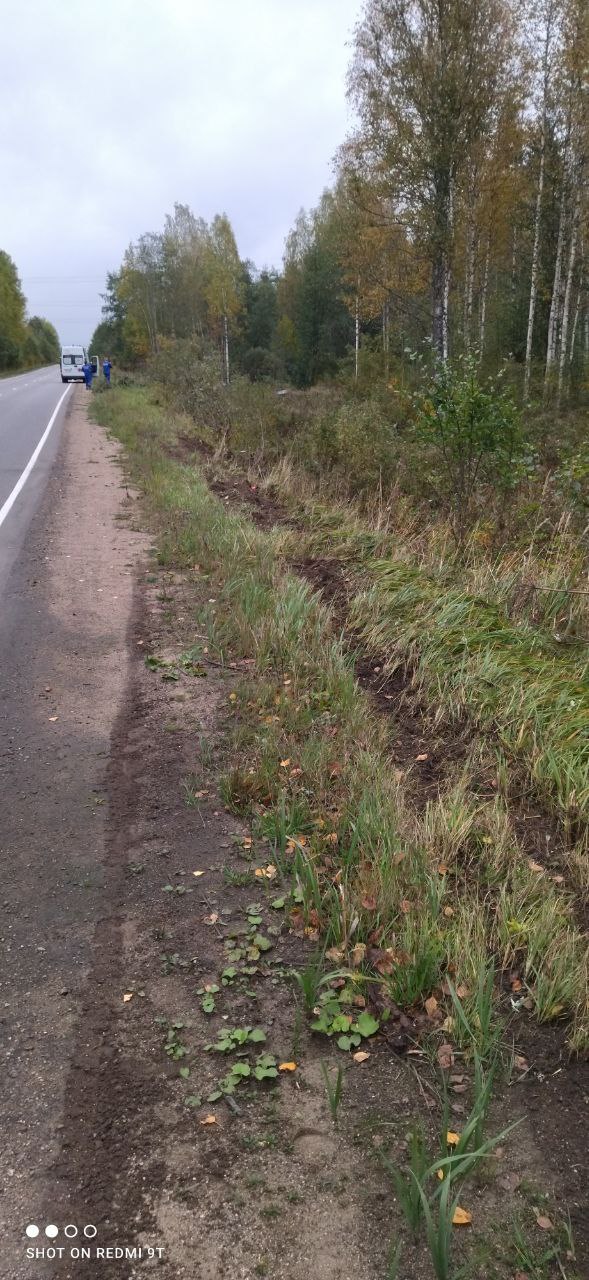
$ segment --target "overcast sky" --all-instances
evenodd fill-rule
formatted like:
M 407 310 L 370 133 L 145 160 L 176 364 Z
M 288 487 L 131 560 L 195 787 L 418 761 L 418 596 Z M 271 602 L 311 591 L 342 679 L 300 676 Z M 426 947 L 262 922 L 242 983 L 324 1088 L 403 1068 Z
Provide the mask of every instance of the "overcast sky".
M 118 267 L 127 244 L 145 231 L 159 230 L 177 200 L 207 219 L 224 210 L 233 222 L 241 255 L 261 266 L 280 265 L 284 240 L 301 205 L 312 206 L 332 179 L 332 158 L 351 121 L 345 95 L 345 75 L 350 56 L 349 42 L 362 8 L 361 0 L 105 0 L 81 5 L 74 0 L 2 0 L 2 35 L 0 43 L 0 245 L 16 262 L 31 313 L 44 315 L 56 325 L 63 342 L 87 341 L 100 316 L 100 297 L 107 270 Z

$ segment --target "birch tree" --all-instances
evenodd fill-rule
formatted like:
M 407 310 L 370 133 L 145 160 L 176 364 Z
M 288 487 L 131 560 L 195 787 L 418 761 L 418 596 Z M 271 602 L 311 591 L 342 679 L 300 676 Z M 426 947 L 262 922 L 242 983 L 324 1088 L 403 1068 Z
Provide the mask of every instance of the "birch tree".
M 541 96 L 540 121 L 539 163 L 534 222 L 534 230 L 525 356 L 524 383 L 524 401 L 528 398 L 529 392 L 534 325 L 538 287 L 542 206 L 544 190 L 548 118 L 550 99 L 553 43 L 556 14 L 556 0 L 545 0 L 540 13 L 543 36 L 541 62 Z
M 355 36 L 355 55 L 349 78 L 349 92 L 359 114 L 359 128 L 348 144 L 348 160 L 373 175 L 391 202 L 396 216 L 423 245 L 431 266 L 432 341 L 439 358 L 446 361 L 449 348 L 449 305 L 454 255 L 456 190 L 474 145 L 488 133 L 503 76 L 510 62 L 509 37 L 512 33 L 511 14 L 506 0 L 369 0 Z
M 230 329 L 243 307 L 243 273 L 233 230 L 227 216 L 223 214 L 215 217 L 210 228 L 207 251 L 205 294 L 210 314 L 219 334 L 222 353 L 223 377 L 226 384 L 230 382 Z

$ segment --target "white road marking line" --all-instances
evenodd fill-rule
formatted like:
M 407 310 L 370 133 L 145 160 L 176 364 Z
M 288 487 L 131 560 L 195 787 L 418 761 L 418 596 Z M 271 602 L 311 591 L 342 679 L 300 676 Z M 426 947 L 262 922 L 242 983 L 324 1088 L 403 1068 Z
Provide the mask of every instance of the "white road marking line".
M 2 525 L 28 478 L 56 420 L 59 410 L 70 389 L 69 385 L 61 396 L 46 427 L 44 432 L 20 477 L 10 494 L 0 509 L 0 526 Z

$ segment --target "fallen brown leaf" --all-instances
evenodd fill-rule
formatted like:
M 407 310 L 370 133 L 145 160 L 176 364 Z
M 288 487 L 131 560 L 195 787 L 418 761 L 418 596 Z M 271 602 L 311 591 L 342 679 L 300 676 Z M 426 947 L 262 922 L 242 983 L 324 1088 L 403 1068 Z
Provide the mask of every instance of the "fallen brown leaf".
M 432 1017 L 436 1012 L 438 1008 L 438 1004 L 437 1000 L 434 996 L 430 996 L 425 1002 L 425 1008 L 428 1016 Z
M 553 1230 L 553 1224 L 550 1218 L 543 1215 L 541 1215 L 536 1217 L 537 1226 L 543 1230 Z
M 368 1059 L 371 1055 L 366 1051 L 360 1050 L 352 1055 L 354 1061 L 358 1063 L 362 1063 Z
M 325 954 L 327 959 L 335 963 L 340 963 L 344 958 L 344 949 L 336 947 L 330 947 Z
M 419 753 L 415 758 L 416 762 L 423 762 L 428 760 L 428 753 Z
M 133 997 L 133 993 L 124 993 L 122 999 L 124 1003 L 126 1003 L 130 1001 Z
M 437 1049 L 437 1059 L 440 1066 L 443 1070 L 448 1070 L 454 1065 L 454 1055 L 452 1045 L 445 1043 Z
M 201 1125 L 212 1125 L 218 1123 L 217 1117 L 213 1114 L 209 1114 L 199 1121 Z

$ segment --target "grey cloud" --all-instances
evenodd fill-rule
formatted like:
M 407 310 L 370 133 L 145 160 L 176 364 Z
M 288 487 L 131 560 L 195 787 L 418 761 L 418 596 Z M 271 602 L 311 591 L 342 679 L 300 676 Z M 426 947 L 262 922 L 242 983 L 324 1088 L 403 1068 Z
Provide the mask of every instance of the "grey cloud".
M 54 321 L 64 340 L 87 339 L 99 316 L 101 290 L 107 270 L 118 266 L 127 243 L 146 230 L 157 230 L 176 199 L 206 218 L 225 210 L 233 222 L 241 254 L 261 265 L 279 265 L 285 236 L 300 206 L 314 204 L 331 177 L 331 159 L 349 124 L 344 84 L 349 40 L 361 8 L 360 0 L 182 0 L 105 0 L 97 5 L 78 6 L 70 0 L 3 0 L 3 43 L 0 52 L 0 115 L 5 126 L 0 147 L 4 192 L 0 243 L 16 260 L 30 308 Z

